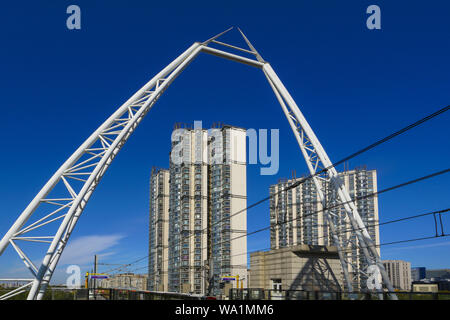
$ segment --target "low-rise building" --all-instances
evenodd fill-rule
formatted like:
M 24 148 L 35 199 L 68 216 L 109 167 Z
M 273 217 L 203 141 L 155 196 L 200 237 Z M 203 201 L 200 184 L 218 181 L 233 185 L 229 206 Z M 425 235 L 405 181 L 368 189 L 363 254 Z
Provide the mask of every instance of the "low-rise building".
M 430 279 L 433 278 L 437 278 L 450 279 L 450 269 L 429 269 L 431 270 L 426 270 L 426 278 Z
M 155 291 L 168 291 L 168 275 L 167 271 L 168 265 L 169 239 L 169 171 L 167 170 L 153 167 L 151 172 L 150 185 L 150 208 L 149 231 L 149 245 L 148 290 Z
M 430 278 L 432 279 L 423 279 L 419 281 L 414 281 L 413 284 L 413 289 L 414 291 L 414 286 L 419 287 L 423 285 L 436 285 L 439 292 L 449 292 L 450 290 L 450 279 L 434 278 Z M 435 292 L 437 291 L 432 291 Z

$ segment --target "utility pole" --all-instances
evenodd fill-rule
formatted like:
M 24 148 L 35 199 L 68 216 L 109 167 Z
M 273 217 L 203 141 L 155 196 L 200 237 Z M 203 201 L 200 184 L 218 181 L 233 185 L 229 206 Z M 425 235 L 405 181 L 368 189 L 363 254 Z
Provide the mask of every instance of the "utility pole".
M 94 279 L 93 280 L 92 276 L 94 272 L 92 268 L 91 270 L 89 278 L 88 289 L 88 299 L 89 301 L 90 297 L 92 291 L 91 291 L 93 287 L 93 283 Z

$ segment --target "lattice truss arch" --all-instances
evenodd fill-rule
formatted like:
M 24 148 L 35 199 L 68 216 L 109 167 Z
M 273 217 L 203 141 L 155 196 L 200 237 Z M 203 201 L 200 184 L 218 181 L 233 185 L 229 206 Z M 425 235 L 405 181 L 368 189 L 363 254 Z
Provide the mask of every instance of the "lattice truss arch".
M 330 205 L 322 186 L 324 180 L 329 181 L 337 194 L 334 200 L 343 203 L 347 216 L 358 238 L 358 244 L 370 264 L 376 263 L 380 268 L 384 283 L 389 291 L 393 291 L 377 252 L 354 205 L 320 143 L 294 101 L 268 62 L 264 61 L 239 28 L 240 33 L 248 46 L 248 50 L 218 41 L 217 38 L 228 32 L 231 28 L 202 43 L 196 42 L 154 77 L 111 115 L 68 159 L 49 180 L 22 213 L 0 242 L 0 255 L 10 243 L 33 276 L 28 283 L 8 294 L 0 296 L 0 300 L 9 298 L 30 288 L 28 299 L 42 299 L 46 289 L 68 240 L 90 197 L 113 160 L 122 147 L 148 112 L 171 83 L 200 52 L 204 52 L 262 69 L 268 80 L 284 112 L 295 135 L 310 172 L 325 208 Z M 35 265 L 18 244 L 20 241 L 50 244 L 39 267 Z M 330 216 L 335 215 L 332 210 L 327 210 L 327 218 L 335 245 L 338 247 L 348 290 L 353 290 L 348 272 L 348 262 L 336 233 L 335 226 Z M 29 233 L 46 227 L 60 222 L 55 235 L 30 236 Z M 228 52 L 210 47 L 211 43 L 249 54 L 255 58 L 248 58 Z M 46 213 L 33 222 L 27 223 L 38 208 L 46 204 Z M 63 190 L 65 195 L 52 197 L 54 190 Z M 324 174 L 314 175 L 319 171 L 328 167 Z

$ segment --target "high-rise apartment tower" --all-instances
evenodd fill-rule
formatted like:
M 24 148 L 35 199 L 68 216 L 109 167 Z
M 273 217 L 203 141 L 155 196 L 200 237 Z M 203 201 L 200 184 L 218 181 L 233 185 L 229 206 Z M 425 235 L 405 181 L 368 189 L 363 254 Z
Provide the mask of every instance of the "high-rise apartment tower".
M 270 194 L 271 248 L 275 249 L 303 244 L 331 246 L 335 245 L 331 237 L 329 226 L 325 215 L 329 212 L 324 210 L 312 179 L 298 178 L 280 180 L 277 184 L 270 186 Z M 336 221 L 336 232 L 349 262 L 349 272 L 353 277 L 353 288 L 359 290 L 366 284 L 366 279 L 359 271 L 366 270 L 367 266 L 362 254 L 355 244 L 357 243 L 356 235 L 352 235 L 350 225 L 343 208 L 336 208 L 330 217 Z M 339 175 L 347 189 L 352 199 L 377 192 L 377 181 L 376 170 L 368 170 L 364 168 L 357 169 L 343 172 Z M 371 196 L 356 201 L 356 206 L 369 234 L 376 245 L 379 245 L 378 208 L 377 196 Z M 289 186 L 298 181 L 304 181 L 296 187 L 284 190 Z M 322 181 L 326 190 L 330 190 L 328 182 Z

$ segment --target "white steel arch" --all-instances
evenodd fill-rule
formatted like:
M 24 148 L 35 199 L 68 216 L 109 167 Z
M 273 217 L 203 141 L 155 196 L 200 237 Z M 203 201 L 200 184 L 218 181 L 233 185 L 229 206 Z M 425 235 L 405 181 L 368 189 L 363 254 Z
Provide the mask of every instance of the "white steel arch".
M 22 292 L 31 285 L 28 300 L 41 300 L 64 249 L 75 226 L 93 192 L 116 155 L 144 117 L 171 83 L 200 52 L 204 52 L 261 69 L 267 78 L 287 118 L 296 138 L 318 191 L 319 196 L 325 207 L 332 202 L 342 204 L 358 240 L 357 244 L 362 250 L 369 265 L 378 265 L 384 285 L 390 292 L 394 291 L 383 266 L 376 248 L 356 208 L 325 151 L 293 99 L 268 62 L 264 61 L 240 29 L 238 29 L 250 49 L 245 49 L 218 41 L 216 39 L 233 28 L 231 28 L 202 43 L 196 42 L 154 77 L 111 115 L 66 161 L 49 180 L 21 214 L 0 242 L 0 256 L 10 243 L 33 275 L 30 282 L 17 290 L 14 294 Z M 21 241 L 48 243 L 49 247 L 39 267 L 35 266 L 18 244 Z M 351 278 L 347 271 L 349 262 L 337 236 L 332 218 L 334 210 L 329 210 L 326 215 L 332 231 L 335 244 L 338 249 L 348 292 L 353 291 Z M 26 236 L 29 232 L 40 229 L 54 222 L 61 222 L 54 236 Z M 253 55 L 256 59 L 252 59 L 210 47 L 213 43 Z M 31 223 L 27 223 L 37 208 L 43 205 L 50 207 L 44 216 Z M 324 179 L 328 179 L 332 185 L 333 197 L 327 196 L 320 181 Z M 64 189 L 66 196 L 51 197 L 51 193 L 58 187 Z M 10 292 L 0 298 L 5 299 L 14 295 Z M 315 173 L 327 168 L 321 175 Z M 392 298 L 396 299 L 395 293 Z

